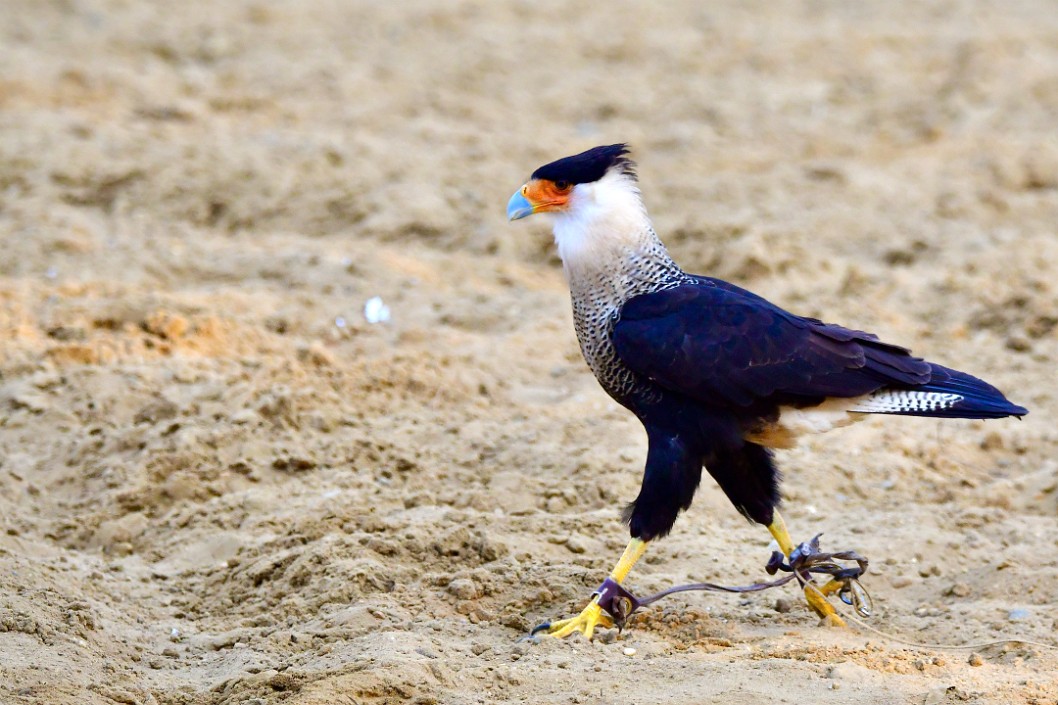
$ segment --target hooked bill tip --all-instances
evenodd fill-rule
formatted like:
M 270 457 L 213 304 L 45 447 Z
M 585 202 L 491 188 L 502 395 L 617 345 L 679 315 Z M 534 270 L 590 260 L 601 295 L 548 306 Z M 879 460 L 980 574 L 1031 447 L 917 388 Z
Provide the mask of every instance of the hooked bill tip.
M 510 199 L 507 205 L 507 216 L 510 222 L 531 215 L 534 211 L 532 204 L 525 197 L 519 189 Z

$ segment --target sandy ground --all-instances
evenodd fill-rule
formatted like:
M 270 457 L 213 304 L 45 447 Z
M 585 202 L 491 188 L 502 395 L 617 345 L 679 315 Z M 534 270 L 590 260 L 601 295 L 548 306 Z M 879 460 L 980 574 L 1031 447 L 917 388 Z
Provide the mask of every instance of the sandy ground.
M 403 2 L 165 2 L 10 0 L 0 23 L 0 702 L 7 703 L 755 703 L 1056 703 L 1058 652 L 1039 645 L 1003 643 L 958 650 L 913 647 L 861 629 L 823 630 L 800 603 L 778 612 L 777 594 L 672 596 L 616 638 L 519 643 L 528 626 L 578 610 L 628 539 L 617 513 L 637 491 L 645 444 L 641 428 L 599 390 L 578 355 L 565 287 L 543 217 L 507 225 L 505 199 L 542 162 L 602 143 L 632 141 L 657 229 L 686 268 L 731 279 L 802 313 L 869 329 L 933 359 L 983 375 L 1033 412 L 1021 423 L 876 418 L 783 453 L 787 521 L 799 540 L 824 531 L 824 549 L 854 548 L 872 558 L 873 627 L 914 642 L 969 644 L 1015 637 L 1054 644 L 1058 598 L 1058 440 L 1054 372 L 1058 359 L 1058 16 L 1054 3 L 719 3 Z M 769 541 L 706 482 L 693 507 L 635 571 L 629 585 L 643 593 L 694 579 L 740 584 L 763 578 Z M 362 308 L 375 295 L 391 307 L 390 323 L 368 324 Z

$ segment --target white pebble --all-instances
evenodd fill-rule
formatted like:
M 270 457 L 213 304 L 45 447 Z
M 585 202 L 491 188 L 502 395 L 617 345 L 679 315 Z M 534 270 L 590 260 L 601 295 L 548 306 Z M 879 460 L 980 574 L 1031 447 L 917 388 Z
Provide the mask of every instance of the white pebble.
M 375 296 L 365 302 L 364 311 L 364 315 L 367 322 L 373 324 L 382 323 L 390 320 L 390 311 L 389 307 L 385 305 L 381 297 Z
M 1028 618 L 1032 615 L 1026 608 L 1016 608 L 1009 611 L 1008 616 L 1008 620 L 1015 621 L 1023 620 Z
M 631 647 L 627 647 L 623 649 L 623 654 L 626 656 L 634 656 L 636 653 L 636 649 Z

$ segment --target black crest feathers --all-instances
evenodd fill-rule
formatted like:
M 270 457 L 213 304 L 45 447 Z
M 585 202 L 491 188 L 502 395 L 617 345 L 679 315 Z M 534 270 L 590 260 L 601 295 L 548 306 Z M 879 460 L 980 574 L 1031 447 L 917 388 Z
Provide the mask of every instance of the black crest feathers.
M 626 143 L 595 147 L 580 154 L 563 158 L 540 167 L 532 174 L 531 179 L 544 179 L 556 182 L 565 181 L 572 184 L 591 183 L 601 179 L 611 168 L 618 167 L 625 174 L 635 179 L 635 165 L 627 156 L 629 149 Z

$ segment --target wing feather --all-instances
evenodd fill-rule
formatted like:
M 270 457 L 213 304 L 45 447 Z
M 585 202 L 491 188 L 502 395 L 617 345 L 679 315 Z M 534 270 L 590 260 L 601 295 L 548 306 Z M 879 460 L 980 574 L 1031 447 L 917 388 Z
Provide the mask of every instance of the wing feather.
M 882 343 L 874 335 L 794 315 L 759 297 L 720 280 L 702 278 L 672 289 L 636 297 L 625 304 L 612 336 L 618 356 L 627 367 L 663 386 L 711 404 L 744 407 L 764 401 L 813 404 L 827 397 L 855 397 L 889 385 L 917 385 L 930 382 L 931 366 L 902 347 Z

